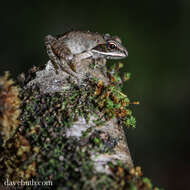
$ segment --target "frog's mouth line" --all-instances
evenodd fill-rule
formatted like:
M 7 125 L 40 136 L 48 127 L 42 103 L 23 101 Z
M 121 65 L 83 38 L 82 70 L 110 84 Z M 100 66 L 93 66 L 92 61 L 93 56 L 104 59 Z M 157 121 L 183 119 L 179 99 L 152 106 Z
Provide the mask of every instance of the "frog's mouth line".
M 128 56 L 128 52 L 123 51 L 125 52 L 102 52 L 94 49 L 90 50 L 94 53 L 101 54 L 102 56 L 107 58 L 108 59 L 115 59 L 124 58 Z

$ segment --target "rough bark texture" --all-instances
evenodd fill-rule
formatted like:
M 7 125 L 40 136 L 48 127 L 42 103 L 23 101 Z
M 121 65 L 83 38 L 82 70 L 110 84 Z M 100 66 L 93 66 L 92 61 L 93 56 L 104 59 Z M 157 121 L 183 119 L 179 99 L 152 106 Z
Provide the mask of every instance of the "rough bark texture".
M 121 92 L 122 81 L 117 72 L 119 65 L 108 72 L 105 65 L 107 61 L 103 60 L 94 62 L 90 59 L 86 59 L 76 65 L 77 79 L 60 70 L 56 73 L 54 68 L 50 61 L 47 64 L 44 69 L 37 67 L 33 67 L 27 74 L 21 74 L 18 78 L 17 84 L 20 89 L 19 97 L 21 101 L 20 106 L 20 114 L 19 118 L 14 118 L 18 127 L 4 137 L 2 131 L 9 127 L 10 123 L 3 123 L 6 114 L 5 109 L 6 102 L 1 100 L 2 90 L 0 92 L 0 111 L 1 117 L 0 122 L 1 136 L 0 173 L 1 183 L 4 184 L 6 180 L 11 181 L 28 180 L 43 181 L 53 181 L 53 189 L 86 189 L 154 189 L 148 178 L 144 178 L 139 167 L 134 168 L 123 127 L 127 127 L 134 126 L 135 121 L 129 108 L 130 102 L 126 95 Z M 27 189 L 52 189 L 52 185 L 40 186 L 29 185 Z M 1 79 L 1 89 L 3 89 L 4 85 L 8 79 Z

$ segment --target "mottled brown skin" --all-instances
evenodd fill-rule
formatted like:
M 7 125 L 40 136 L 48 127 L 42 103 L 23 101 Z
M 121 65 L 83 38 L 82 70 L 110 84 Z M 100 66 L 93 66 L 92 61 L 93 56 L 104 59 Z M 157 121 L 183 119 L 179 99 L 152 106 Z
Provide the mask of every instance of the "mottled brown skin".
M 119 59 L 124 58 L 129 55 L 127 51 L 121 44 L 121 40 L 117 37 L 112 37 L 108 34 L 103 35 L 87 31 L 73 31 L 54 37 L 51 35 L 47 35 L 45 38 L 45 44 L 47 51 L 48 55 L 57 72 L 58 67 L 61 67 L 61 69 L 74 76 L 75 69 L 76 63 L 80 62 L 80 60 L 88 58 L 97 59 Z M 63 64 L 61 60 L 65 60 L 67 63 L 67 65 Z

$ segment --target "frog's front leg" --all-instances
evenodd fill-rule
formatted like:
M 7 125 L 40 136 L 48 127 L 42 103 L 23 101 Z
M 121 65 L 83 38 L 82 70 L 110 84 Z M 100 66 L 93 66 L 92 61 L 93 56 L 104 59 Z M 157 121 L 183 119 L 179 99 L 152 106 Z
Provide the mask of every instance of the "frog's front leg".
M 88 51 L 84 51 L 86 52 L 83 52 L 74 56 L 74 59 L 73 57 L 72 61 L 77 63 L 78 62 L 79 62 L 84 59 L 91 58 L 93 56 L 92 52 Z
M 82 60 L 89 58 L 93 57 L 92 56 L 92 53 L 89 51 L 85 51 L 85 52 L 78 54 L 74 55 L 74 56 L 70 64 L 70 66 L 74 67 L 71 69 L 74 70 L 76 73 L 76 66 L 77 68 L 79 63 L 80 64 Z
M 89 51 L 84 52 L 79 54 L 74 55 L 71 57 L 67 56 L 66 58 L 68 59 L 63 58 L 67 63 L 67 65 L 64 64 L 61 65 L 62 68 L 63 66 L 64 65 L 65 68 L 69 68 L 69 70 L 73 70 L 68 73 L 73 73 L 72 76 L 74 73 L 72 72 L 75 72 L 76 74 L 77 70 L 76 72 L 77 68 L 76 70 L 77 65 L 81 63 L 82 60 L 88 58 L 92 57 L 92 53 Z

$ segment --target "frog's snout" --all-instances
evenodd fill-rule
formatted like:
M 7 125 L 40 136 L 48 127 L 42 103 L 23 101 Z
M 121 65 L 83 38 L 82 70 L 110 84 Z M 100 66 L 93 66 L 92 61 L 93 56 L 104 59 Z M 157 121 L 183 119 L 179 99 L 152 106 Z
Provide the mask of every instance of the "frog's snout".
M 124 54 L 127 58 L 128 56 L 128 51 L 126 50 L 124 50 Z

